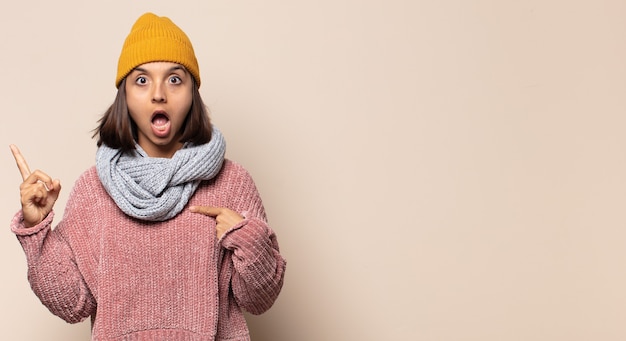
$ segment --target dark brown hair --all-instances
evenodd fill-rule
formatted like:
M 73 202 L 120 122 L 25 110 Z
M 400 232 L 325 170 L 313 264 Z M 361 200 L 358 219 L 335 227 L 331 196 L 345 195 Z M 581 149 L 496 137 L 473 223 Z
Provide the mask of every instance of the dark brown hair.
M 97 143 L 98 147 L 104 144 L 113 149 L 119 149 L 123 152 L 131 152 L 135 150 L 135 146 L 137 139 L 137 128 L 128 111 L 125 87 L 126 79 L 123 79 L 119 86 L 115 100 L 103 115 L 99 121 L 99 125 L 94 131 L 93 137 L 99 136 Z M 204 104 L 194 80 L 192 87 L 192 104 L 183 124 L 180 142 L 192 142 L 195 146 L 207 143 L 211 140 L 212 130 L 208 110 Z

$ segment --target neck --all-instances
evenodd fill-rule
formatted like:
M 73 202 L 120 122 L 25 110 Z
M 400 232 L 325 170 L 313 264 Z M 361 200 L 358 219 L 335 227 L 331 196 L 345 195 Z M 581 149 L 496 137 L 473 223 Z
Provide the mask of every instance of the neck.
M 176 143 L 171 143 L 167 145 L 159 145 L 147 144 L 149 145 L 138 143 L 141 147 L 149 157 L 160 158 L 171 158 L 179 150 L 183 147 L 183 143 L 179 142 L 174 142 Z

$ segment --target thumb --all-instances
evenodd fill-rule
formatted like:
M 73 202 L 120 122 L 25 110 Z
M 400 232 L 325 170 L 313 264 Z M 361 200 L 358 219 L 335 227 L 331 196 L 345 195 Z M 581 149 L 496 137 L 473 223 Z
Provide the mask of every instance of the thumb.
M 215 217 L 222 213 L 222 209 L 220 208 L 208 206 L 190 206 L 189 210 L 194 213 L 198 213 L 213 217 Z

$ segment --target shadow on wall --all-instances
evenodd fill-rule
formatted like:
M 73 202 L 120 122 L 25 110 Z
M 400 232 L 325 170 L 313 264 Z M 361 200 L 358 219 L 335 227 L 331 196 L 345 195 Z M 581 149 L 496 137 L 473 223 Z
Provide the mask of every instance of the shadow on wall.
M 291 339 L 286 334 L 289 332 L 284 320 L 281 322 L 280 318 L 273 318 L 267 315 L 271 315 L 271 310 L 262 315 L 258 316 L 247 314 L 246 318 L 250 331 L 251 339 L 255 341 L 264 341 L 287 340 Z

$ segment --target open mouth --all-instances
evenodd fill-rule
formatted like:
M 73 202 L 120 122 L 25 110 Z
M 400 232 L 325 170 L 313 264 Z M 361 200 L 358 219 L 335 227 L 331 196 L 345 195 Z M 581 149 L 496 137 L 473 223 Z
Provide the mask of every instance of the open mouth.
M 162 137 L 166 136 L 169 132 L 170 128 L 170 120 L 166 112 L 160 111 L 156 111 L 158 112 L 153 113 L 152 119 L 151 124 L 152 122 L 152 129 L 155 135 Z

